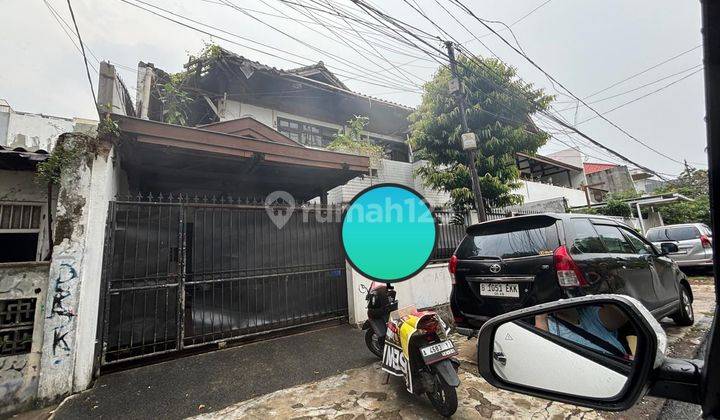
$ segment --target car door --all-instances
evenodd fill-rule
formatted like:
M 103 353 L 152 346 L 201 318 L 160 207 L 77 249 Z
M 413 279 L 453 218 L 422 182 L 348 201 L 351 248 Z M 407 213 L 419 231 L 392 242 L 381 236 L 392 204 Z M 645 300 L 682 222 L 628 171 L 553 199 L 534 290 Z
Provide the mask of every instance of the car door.
M 679 284 L 676 270 L 671 259 L 666 256 L 661 256 L 653 246 L 644 238 L 631 229 L 621 227 L 621 229 L 635 249 L 636 253 L 642 258 L 648 260 L 653 280 L 656 295 L 658 299 L 658 304 L 662 306 L 677 300 L 679 296 Z
M 617 280 L 613 282 L 614 293 L 629 295 L 637 299 L 650 310 L 655 309 L 660 306 L 656 293 L 649 261 L 642 256 L 636 253 L 634 248 L 617 225 L 595 223 L 595 227 L 608 252 L 615 262 L 614 276 Z

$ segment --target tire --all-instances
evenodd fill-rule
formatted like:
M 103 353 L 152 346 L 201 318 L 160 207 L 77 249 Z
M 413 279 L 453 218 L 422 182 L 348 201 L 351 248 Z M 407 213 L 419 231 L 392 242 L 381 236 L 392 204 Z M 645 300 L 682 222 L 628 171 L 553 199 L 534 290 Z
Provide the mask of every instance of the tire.
M 690 293 L 687 286 L 683 285 L 681 288 L 680 299 L 680 309 L 672 317 L 675 323 L 680 326 L 690 326 L 694 324 L 694 312 L 692 306 L 692 301 Z
M 434 384 L 435 390 L 426 393 L 427 396 L 435 410 L 441 415 L 445 417 L 450 417 L 456 412 L 458 405 L 457 395 L 455 387 L 448 385 L 437 373 L 434 377 Z
M 384 345 L 384 339 L 382 339 L 377 336 L 372 328 L 369 328 L 365 334 L 365 341 L 368 348 L 372 353 L 380 359 L 382 359 L 383 355 Z

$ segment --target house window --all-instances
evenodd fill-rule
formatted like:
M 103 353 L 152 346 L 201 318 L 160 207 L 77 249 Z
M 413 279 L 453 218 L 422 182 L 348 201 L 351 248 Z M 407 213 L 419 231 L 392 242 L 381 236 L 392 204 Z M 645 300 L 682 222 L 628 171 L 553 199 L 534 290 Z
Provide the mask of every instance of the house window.
M 41 217 L 42 205 L 38 204 L 0 202 L 0 263 L 5 262 L 16 262 L 35 261 L 37 256 L 38 240 L 40 233 Z
M 278 118 L 278 131 L 282 134 L 304 145 L 315 147 L 326 147 L 333 139 L 337 133 L 337 129 L 322 126 L 283 118 Z
M 402 142 L 385 140 L 374 137 L 370 137 L 373 143 L 377 144 L 381 146 L 385 149 L 386 157 L 391 160 L 396 161 L 405 162 L 409 162 L 409 153 L 407 144 Z
M 26 299 L 4 299 L 0 300 L 0 356 L 6 356 L 22 354 L 30 352 L 32 343 L 33 330 L 36 304 L 36 298 L 28 298 Z

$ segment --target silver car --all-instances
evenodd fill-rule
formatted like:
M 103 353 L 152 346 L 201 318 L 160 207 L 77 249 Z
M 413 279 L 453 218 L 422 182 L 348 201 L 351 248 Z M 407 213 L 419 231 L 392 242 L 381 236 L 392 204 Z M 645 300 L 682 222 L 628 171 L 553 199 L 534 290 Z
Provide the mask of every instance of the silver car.
M 649 229 L 646 233 L 646 238 L 654 244 L 659 249 L 663 249 L 663 244 L 671 243 L 677 245 L 677 251 L 668 253 L 668 257 L 677 262 L 678 266 L 712 266 L 713 262 L 712 237 L 712 231 L 707 225 L 700 223 L 692 223 L 690 224 L 680 224 L 657 227 Z

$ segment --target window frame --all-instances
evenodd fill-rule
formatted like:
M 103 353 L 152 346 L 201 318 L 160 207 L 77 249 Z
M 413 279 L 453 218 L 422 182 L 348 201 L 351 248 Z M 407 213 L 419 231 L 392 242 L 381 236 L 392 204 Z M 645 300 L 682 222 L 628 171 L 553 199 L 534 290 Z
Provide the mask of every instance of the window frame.
M 654 255 L 656 256 L 660 254 L 654 245 L 648 240 L 641 235 L 629 228 L 619 225 L 620 231 L 628 237 L 633 237 L 637 239 L 641 242 L 650 247 L 651 253 L 650 255 Z M 628 239 L 628 240 L 633 248 L 636 246 Z M 636 252 L 636 255 L 647 255 L 645 254 L 640 254 Z
M 605 243 L 601 240 L 600 236 L 595 227 L 597 224 L 594 220 L 598 219 L 594 219 L 585 217 L 572 217 L 570 221 L 572 235 L 570 238 L 568 251 L 573 255 L 588 255 L 605 254 L 609 252 Z M 574 221 L 586 221 L 590 226 L 595 233 L 595 237 L 599 242 L 603 250 L 599 252 L 582 252 L 579 254 L 573 252 L 575 240 L 577 239 L 578 232 L 575 226 Z
M 277 116 L 277 131 L 286 136 L 306 146 L 313 147 L 320 147 L 325 148 L 331 142 L 333 137 L 338 134 L 338 129 L 313 123 L 293 119 L 285 117 Z M 320 145 L 310 143 L 303 141 L 308 136 L 320 136 Z M 290 127 L 295 124 L 297 128 Z M 282 126 L 285 122 L 286 126 Z M 291 132 L 291 135 L 286 134 Z
M 634 252 L 630 253 L 626 252 L 615 252 L 611 250 L 608 246 L 603 240 L 602 234 L 598 231 L 597 227 L 600 226 L 611 227 L 617 229 L 620 234 L 625 240 L 628 245 L 629 245 L 630 249 L 634 250 L 634 246 L 632 244 L 625 236 L 620 226 L 616 224 L 604 223 L 593 223 L 591 222 L 596 229 L 596 231 L 600 240 L 603 244 L 608 254 L 625 254 L 638 255 Z
M 46 205 L 36 201 L 0 201 L 0 235 L 15 234 L 36 234 L 37 236 L 35 247 L 35 253 L 31 259 L 20 261 L 10 261 L 13 263 L 21 263 L 38 261 L 43 233 L 43 215 Z M 15 210 L 17 206 L 21 206 L 20 227 L 13 227 L 13 221 Z M 8 227 L 4 227 L 4 218 L 10 208 Z M 30 209 L 30 213 L 26 224 L 23 219 L 26 209 Z M 34 211 L 37 211 L 37 219 L 34 218 Z

